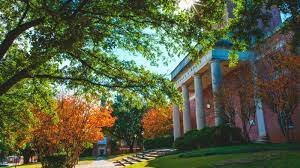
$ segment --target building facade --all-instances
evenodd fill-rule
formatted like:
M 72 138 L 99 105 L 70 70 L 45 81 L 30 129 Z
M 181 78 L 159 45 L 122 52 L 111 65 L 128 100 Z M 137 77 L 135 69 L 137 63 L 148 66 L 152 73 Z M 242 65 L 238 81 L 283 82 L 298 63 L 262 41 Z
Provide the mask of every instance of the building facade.
M 230 46 L 228 41 L 223 40 L 218 43 L 213 50 L 210 51 L 197 62 L 193 62 L 189 57 L 184 58 L 176 68 L 171 72 L 171 79 L 182 93 L 183 103 L 182 105 L 174 105 L 173 110 L 173 115 L 174 139 L 178 138 L 191 129 L 201 129 L 207 126 L 217 126 L 223 124 L 222 114 L 222 105 L 218 94 L 222 81 L 234 81 L 235 76 L 233 72 L 238 68 L 229 68 L 228 63 L 228 58 Z M 271 108 L 262 101 L 257 95 L 253 97 L 255 104 L 255 115 L 249 123 L 252 127 L 249 131 L 249 136 L 252 141 L 262 141 L 281 142 L 285 140 L 284 136 L 281 133 L 281 131 L 276 114 L 272 112 Z M 269 53 L 286 47 L 290 41 L 293 33 L 282 33 L 279 29 L 281 22 L 280 13 L 278 9 L 272 10 L 273 16 L 271 20 L 272 32 L 269 37 L 265 39 L 265 42 L 256 47 L 251 51 L 242 52 L 238 53 L 240 62 L 246 61 L 249 62 L 253 62 L 252 68 L 256 69 L 255 62 Z M 291 137 L 296 140 L 300 140 L 300 103 L 299 101 L 295 113 L 292 117 L 292 121 L 290 127 Z M 236 124 L 238 127 L 242 127 L 239 117 L 237 115 L 236 120 Z M 232 93 L 238 103 L 240 100 L 236 92 Z M 297 87 L 296 91 L 299 98 L 300 87 Z M 240 109 L 240 103 L 235 107 Z M 300 81 L 297 81 L 297 85 L 299 86 Z M 297 80 L 300 80 L 300 76 L 299 74 Z M 178 108 L 182 106 L 182 110 Z
M 111 154 L 110 138 L 111 137 L 105 137 L 101 140 L 100 140 L 95 144 L 94 145 L 93 155 L 97 157 L 100 156 L 106 156 Z

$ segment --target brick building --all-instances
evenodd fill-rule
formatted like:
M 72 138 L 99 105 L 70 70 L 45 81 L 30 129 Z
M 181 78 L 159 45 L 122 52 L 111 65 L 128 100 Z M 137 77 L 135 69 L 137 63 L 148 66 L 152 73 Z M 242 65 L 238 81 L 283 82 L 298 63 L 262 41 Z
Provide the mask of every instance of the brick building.
M 222 81 L 233 81 L 236 77 L 233 73 L 238 67 L 233 69 L 228 67 L 228 56 L 230 48 L 227 40 L 221 40 L 215 47 L 215 48 L 202 57 L 198 62 L 194 62 L 188 57 L 184 58 L 175 69 L 171 72 L 171 79 L 182 93 L 183 99 L 183 104 L 182 113 L 181 113 L 178 105 L 174 105 L 173 114 L 174 138 L 180 137 L 184 133 L 192 129 L 201 129 L 206 126 L 214 126 L 222 124 L 222 118 L 221 113 L 223 109 L 216 94 L 220 87 Z M 259 62 L 261 58 L 270 53 L 286 48 L 294 33 L 288 32 L 283 33 L 280 29 L 281 23 L 280 11 L 275 7 L 272 11 L 271 28 L 269 28 L 269 36 L 263 43 L 257 44 L 251 51 L 239 52 L 239 62 L 247 61 L 253 63 L 255 69 L 255 62 Z M 255 104 L 255 115 L 252 120 L 247 124 L 252 124 L 250 131 L 249 130 L 250 139 L 254 141 L 267 140 L 273 142 L 281 142 L 285 140 L 278 123 L 278 119 L 276 114 L 272 112 L 271 108 L 259 98 L 253 97 Z M 300 140 L 300 101 L 293 116 L 292 117 L 290 127 L 291 137 L 296 140 Z M 300 72 L 297 72 L 297 85 L 300 86 Z M 236 122 L 238 127 L 242 127 L 239 117 L 236 117 Z M 239 96 L 234 91 L 233 94 L 238 102 L 240 101 Z M 297 95 L 300 96 L 300 87 L 297 87 Z M 239 102 L 236 108 L 240 108 Z

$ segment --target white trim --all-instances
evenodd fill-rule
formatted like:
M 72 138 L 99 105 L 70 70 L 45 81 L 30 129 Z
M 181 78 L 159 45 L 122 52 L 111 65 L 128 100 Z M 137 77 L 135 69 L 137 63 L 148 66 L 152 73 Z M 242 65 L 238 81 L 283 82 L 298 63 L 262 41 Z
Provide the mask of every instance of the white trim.
M 196 73 L 206 65 L 209 63 L 212 57 L 212 51 L 209 51 L 208 54 L 202 57 L 201 58 L 199 63 L 192 65 L 193 66 L 189 68 L 187 72 L 180 77 L 176 82 L 175 80 L 175 85 L 178 89 L 180 87 L 189 79 Z

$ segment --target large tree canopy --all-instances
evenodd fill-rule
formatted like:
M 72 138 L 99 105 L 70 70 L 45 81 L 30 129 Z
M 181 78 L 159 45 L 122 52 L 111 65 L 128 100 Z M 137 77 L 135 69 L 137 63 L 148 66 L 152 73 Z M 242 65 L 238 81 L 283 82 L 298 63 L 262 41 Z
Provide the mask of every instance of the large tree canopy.
M 156 87 L 168 90 L 172 88 L 161 76 L 151 74 L 143 68 L 138 67 L 132 62 L 126 62 L 119 59 L 122 54 L 114 55 L 115 49 L 121 49 L 144 57 L 153 62 L 166 60 L 161 52 L 166 51 L 172 55 L 177 54 L 181 51 L 188 51 L 196 45 L 201 45 L 202 53 L 213 47 L 216 41 L 227 36 L 230 30 L 235 34 L 229 37 L 236 45 L 235 49 L 246 49 L 244 44 L 250 43 L 251 39 L 259 34 L 257 28 L 259 18 L 265 20 L 264 10 L 262 8 L 264 0 L 251 1 L 235 0 L 230 1 L 226 0 L 215 0 L 199 1 L 190 12 L 179 11 L 178 0 L 163 1 L 139 0 L 96 1 L 84 0 L 1 0 L 0 9 L 0 19 L 1 23 L 0 30 L 0 95 L 4 94 L 23 79 L 47 79 L 53 81 L 59 81 L 70 86 L 80 85 L 110 88 L 129 88 L 141 91 L 150 91 Z M 277 5 L 284 11 L 292 14 L 293 21 L 297 23 L 297 4 L 293 1 L 272 0 L 268 6 Z M 226 3 L 234 7 L 233 18 L 228 23 L 224 22 Z M 191 55 L 200 55 L 196 53 Z
M 14 123 L 22 117 L 27 118 L 31 116 L 28 110 L 32 105 L 45 107 L 48 103 L 48 98 L 53 96 L 52 89 L 53 84 L 62 84 L 68 87 L 96 91 L 100 89 L 128 90 L 140 92 L 146 97 L 156 94 L 174 96 L 174 86 L 162 76 L 153 74 L 143 68 L 138 66 L 132 61 L 121 61 L 122 52 L 114 53 L 117 48 L 138 55 L 140 55 L 153 62 L 164 61 L 163 51 L 173 54 L 190 47 L 193 39 L 197 38 L 201 28 L 190 23 L 193 16 L 178 10 L 177 0 L 164 1 L 140 0 L 93 1 L 89 0 L 0 0 L 0 115 L 1 143 L 5 141 L 11 142 L 3 132 L 9 134 L 22 127 Z M 13 129 L 9 125 L 13 125 L 17 127 Z
M 162 76 L 151 74 L 143 68 L 139 68 L 132 62 L 126 62 L 119 59 L 120 55 L 114 55 L 114 49 L 121 49 L 144 57 L 153 62 L 162 61 L 162 51 L 168 51 L 173 54 L 181 50 L 185 47 L 189 47 L 193 40 L 199 35 L 201 27 L 190 23 L 191 14 L 178 11 L 177 0 L 167 1 L 134 0 L 118 1 L 61 0 L 2 0 L 0 7 L 1 24 L 0 29 L 1 36 L 0 53 L 0 96 L 6 93 L 17 83 L 25 79 L 45 79 L 62 82 L 70 86 L 80 85 L 110 88 L 128 88 L 147 91 L 151 88 L 159 87 L 168 90 L 173 89 Z M 207 26 L 223 13 L 216 13 L 210 20 L 205 21 Z

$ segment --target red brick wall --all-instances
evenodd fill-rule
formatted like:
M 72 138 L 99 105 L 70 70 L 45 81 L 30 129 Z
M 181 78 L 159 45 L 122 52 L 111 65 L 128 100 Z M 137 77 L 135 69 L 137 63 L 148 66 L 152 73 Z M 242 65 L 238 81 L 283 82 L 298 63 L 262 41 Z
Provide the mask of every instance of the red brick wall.
M 282 135 L 281 130 L 279 126 L 276 114 L 272 112 L 270 108 L 265 104 L 264 103 L 263 108 L 265 116 L 265 121 L 267 133 L 271 142 L 277 143 L 280 142 L 284 142 L 285 140 L 284 136 Z M 204 108 L 206 120 L 206 125 L 210 127 L 215 125 L 214 124 L 214 117 L 213 102 L 213 98 L 211 90 L 211 88 L 208 88 L 203 91 L 204 97 Z M 291 136 L 296 140 L 300 140 L 300 101 L 298 98 L 299 102 L 297 108 L 294 115 L 293 114 L 293 119 L 294 127 L 291 132 Z M 196 129 L 196 125 L 195 104 L 195 99 L 190 99 L 190 103 L 192 126 L 193 129 Z M 249 131 L 249 135 L 251 140 L 255 140 L 258 138 L 258 134 L 257 123 L 256 119 L 254 116 L 255 125 L 253 125 Z M 232 93 L 234 96 L 235 102 L 237 102 L 236 105 L 237 110 L 240 110 L 240 99 L 236 90 Z M 238 114 L 236 116 L 236 122 L 237 126 L 241 128 L 242 126 L 241 120 Z M 298 81 L 298 86 L 297 91 L 299 96 L 297 97 L 300 97 L 300 76 L 299 74 Z M 235 76 L 231 74 L 230 74 L 225 77 L 226 78 L 235 78 Z M 207 108 L 207 104 L 210 104 L 211 108 L 209 109 Z M 233 81 L 235 80 L 230 80 Z

